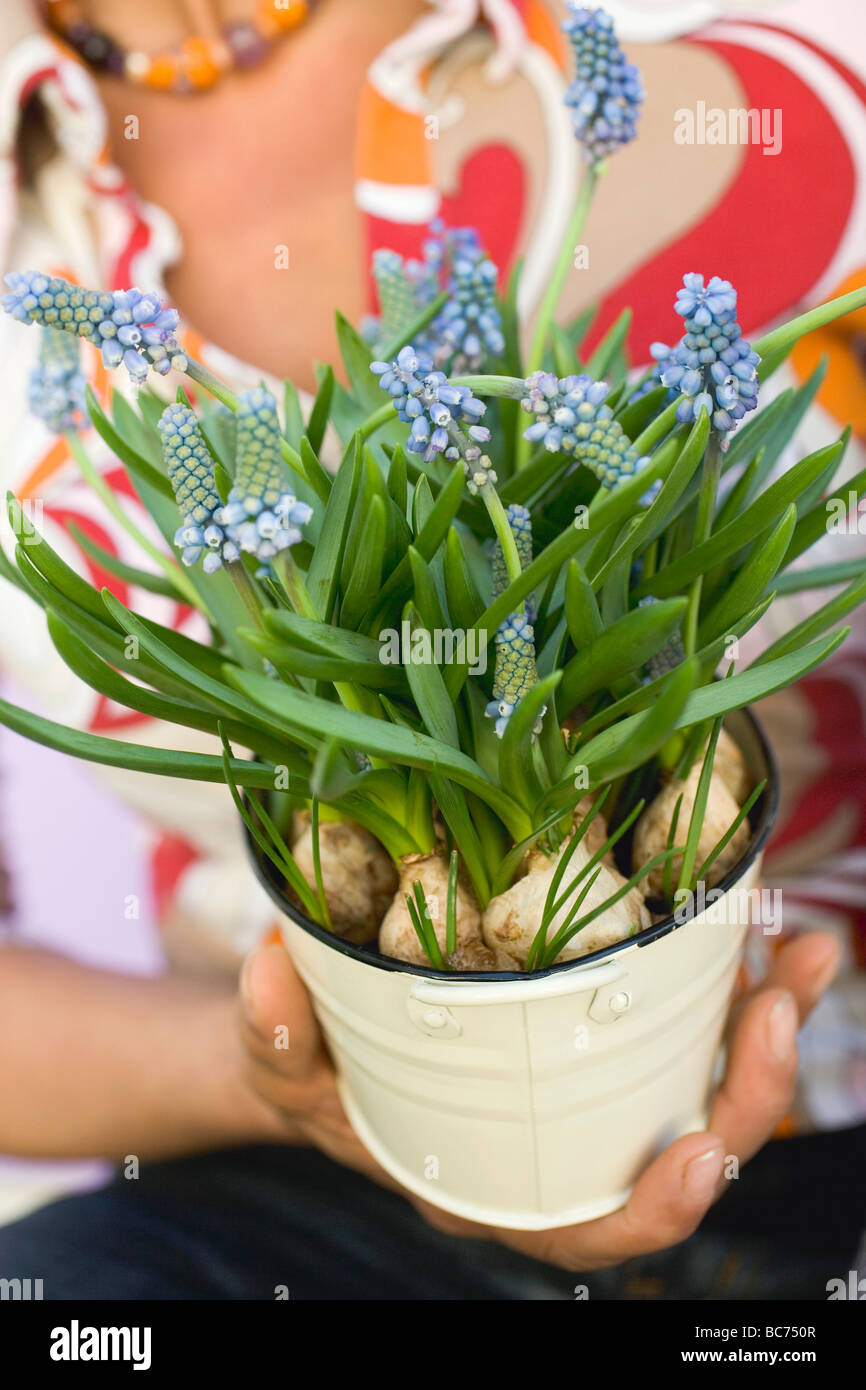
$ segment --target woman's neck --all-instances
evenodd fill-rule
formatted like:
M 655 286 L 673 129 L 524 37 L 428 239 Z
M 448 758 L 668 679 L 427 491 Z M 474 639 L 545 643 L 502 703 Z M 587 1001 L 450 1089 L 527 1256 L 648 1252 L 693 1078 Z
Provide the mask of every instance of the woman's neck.
M 250 72 L 233 74 L 207 92 L 183 97 L 131 86 L 108 75 L 97 80 L 107 109 L 113 157 L 142 199 L 164 207 L 176 220 L 185 245 L 183 259 L 167 276 L 167 288 L 187 321 L 208 338 L 240 358 L 310 389 L 316 385 L 310 362 L 335 357 L 334 308 L 357 320 L 365 306 L 365 271 L 360 219 L 354 204 L 354 144 L 359 101 L 368 66 L 388 42 L 403 32 L 426 8 L 422 0 L 389 0 L 388 6 L 370 5 L 367 0 L 322 0 L 311 20 L 277 44 L 269 60 Z M 111 10 L 112 35 L 119 43 L 171 43 L 170 30 L 157 34 L 160 20 L 184 18 L 183 7 L 163 1 L 144 7 L 135 0 L 89 0 L 88 19 L 108 25 Z M 123 31 L 123 18 L 152 27 L 152 41 L 138 29 L 130 36 Z

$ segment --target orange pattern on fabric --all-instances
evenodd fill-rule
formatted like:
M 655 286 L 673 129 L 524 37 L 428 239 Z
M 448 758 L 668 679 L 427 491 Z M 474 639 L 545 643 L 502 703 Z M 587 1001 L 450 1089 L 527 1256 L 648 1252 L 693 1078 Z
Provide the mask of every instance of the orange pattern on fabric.
M 70 460 L 70 452 L 66 439 L 58 438 L 36 466 L 25 479 L 18 491 L 19 500 L 39 496 L 41 488 Z
M 843 426 L 850 422 L 856 435 L 866 439 L 866 308 L 861 308 L 832 323 L 805 336 L 795 345 L 790 358 L 792 368 L 799 379 L 806 380 L 826 353 L 829 360 L 829 370 L 817 397 L 818 402 Z M 851 274 L 826 297 L 837 297 L 861 288 L 866 282 L 866 265 Z
M 426 185 L 433 183 L 433 164 L 429 141 L 425 139 L 423 115 L 394 105 L 368 81 L 363 88 L 360 102 L 356 142 L 356 177 L 394 185 Z
M 525 19 L 525 25 L 527 36 L 530 41 L 546 51 L 563 71 L 568 70 L 569 44 L 559 24 L 544 4 L 534 0 L 528 7 Z

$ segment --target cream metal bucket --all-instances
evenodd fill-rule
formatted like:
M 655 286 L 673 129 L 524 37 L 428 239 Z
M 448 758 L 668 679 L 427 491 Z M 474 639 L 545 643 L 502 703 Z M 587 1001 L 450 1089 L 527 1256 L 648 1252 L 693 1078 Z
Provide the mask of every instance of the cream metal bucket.
M 742 957 L 750 899 L 777 806 L 777 776 L 771 753 L 753 716 L 741 710 L 726 721 L 752 769 L 769 782 L 757 806 L 749 852 L 719 886 L 720 899 L 679 926 L 673 918 L 584 958 L 535 975 L 451 975 L 405 965 L 336 939 L 304 917 L 285 897 L 269 866 L 256 861 L 258 874 L 280 908 L 285 943 L 310 992 L 339 1074 L 342 1099 L 351 1122 L 370 1152 L 406 1189 L 448 1211 L 474 1221 L 530 1231 L 586 1221 L 620 1208 L 649 1159 L 677 1136 L 704 1127 L 732 989 Z

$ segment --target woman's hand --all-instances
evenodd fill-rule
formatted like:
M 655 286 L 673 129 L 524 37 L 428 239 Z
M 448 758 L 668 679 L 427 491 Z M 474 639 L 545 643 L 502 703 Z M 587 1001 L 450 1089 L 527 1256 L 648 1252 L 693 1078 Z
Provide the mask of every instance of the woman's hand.
M 575 1226 L 530 1233 L 490 1228 L 452 1216 L 410 1194 L 406 1194 L 427 1220 L 440 1230 L 460 1236 L 495 1239 L 530 1256 L 575 1271 L 604 1267 L 675 1245 L 689 1236 L 724 1189 L 726 1160 L 733 1155 L 740 1166 L 767 1141 L 792 1104 L 797 1067 L 796 1032 L 832 979 L 838 964 L 838 948 L 831 937 L 815 931 L 784 946 L 764 984 L 737 1004 L 731 1021 L 727 1072 L 713 1103 L 709 1131 L 681 1137 L 652 1162 L 638 1180 L 626 1205 L 611 1215 Z M 331 1157 L 393 1188 L 398 1187 L 369 1156 L 347 1120 L 338 1099 L 333 1072 L 306 992 L 282 946 L 262 947 L 247 960 L 242 977 L 243 1027 L 247 1079 L 253 1091 L 273 1108 L 274 1138 L 314 1144 Z M 283 1028 L 289 1028 L 288 1047 L 275 1046 Z
M 269 1115 L 261 1138 L 315 1146 L 337 1161 L 393 1188 L 397 1187 L 365 1150 L 345 1115 L 336 1089 L 335 1073 L 312 1009 L 310 997 L 282 945 L 267 945 L 250 954 L 244 965 L 240 980 L 241 1032 L 246 1082 L 255 1099 L 269 1103 L 261 1109 Z

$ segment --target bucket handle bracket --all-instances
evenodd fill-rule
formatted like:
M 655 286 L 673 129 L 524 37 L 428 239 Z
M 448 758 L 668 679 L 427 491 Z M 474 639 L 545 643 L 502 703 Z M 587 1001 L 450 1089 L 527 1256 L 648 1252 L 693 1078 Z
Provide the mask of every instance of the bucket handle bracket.
M 447 982 L 415 980 L 410 991 L 410 1014 L 413 1002 L 426 1006 L 428 1011 L 440 1009 L 447 1014 L 453 1009 L 463 1006 L 477 1006 L 536 1002 L 540 1000 L 591 991 L 595 992 L 622 979 L 626 973 L 622 965 L 615 959 L 592 966 L 568 971 L 558 971 L 552 975 L 508 981 L 472 982 L 460 983 L 459 977 Z M 441 1024 L 434 1029 L 437 1036 L 448 1036 Z

